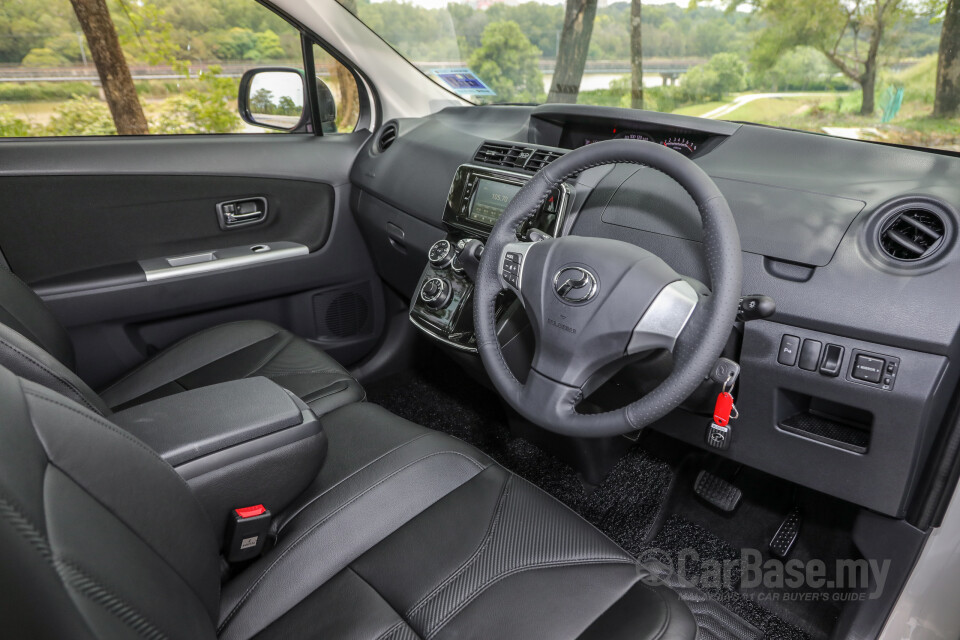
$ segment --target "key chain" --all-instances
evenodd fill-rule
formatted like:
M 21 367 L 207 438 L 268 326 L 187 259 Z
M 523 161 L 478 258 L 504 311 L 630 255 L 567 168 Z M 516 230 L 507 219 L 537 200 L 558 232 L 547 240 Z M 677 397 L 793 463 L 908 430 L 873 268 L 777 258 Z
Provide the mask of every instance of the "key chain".
M 730 420 L 739 418 L 739 413 L 734 404 L 734 399 L 731 392 L 735 381 L 735 376 L 731 375 L 724 383 L 721 392 L 718 396 L 715 406 L 712 424 L 708 428 L 706 436 L 706 442 L 709 446 L 721 450 L 726 450 L 730 447 L 731 434 Z

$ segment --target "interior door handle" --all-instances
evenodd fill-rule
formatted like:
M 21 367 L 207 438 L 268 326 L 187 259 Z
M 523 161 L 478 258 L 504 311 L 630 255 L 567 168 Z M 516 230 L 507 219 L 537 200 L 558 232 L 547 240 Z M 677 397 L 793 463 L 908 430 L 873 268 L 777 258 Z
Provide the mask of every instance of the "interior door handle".
M 268 213 L 267 199 L 263 197 L 248 197 L 219 203 L 216 207 L 218 219 L 221 229 L 225 230 L 243 226 L 261 223 L 266 220 Z

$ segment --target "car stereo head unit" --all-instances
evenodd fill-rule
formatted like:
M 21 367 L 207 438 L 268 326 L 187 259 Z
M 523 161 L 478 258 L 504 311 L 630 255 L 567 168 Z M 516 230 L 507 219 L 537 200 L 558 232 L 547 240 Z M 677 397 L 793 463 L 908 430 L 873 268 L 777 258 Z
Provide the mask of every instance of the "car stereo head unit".
M 486 237 L 515 195 L 532 176 L 470 165 L 462 165 L 458 169 L 451 186 L 443 217 L 444 222 L 453 227 Z M 564 185 L 554 191 L 527 226 L 555 236 L 560 229 L 567 200 L 567 190 Z

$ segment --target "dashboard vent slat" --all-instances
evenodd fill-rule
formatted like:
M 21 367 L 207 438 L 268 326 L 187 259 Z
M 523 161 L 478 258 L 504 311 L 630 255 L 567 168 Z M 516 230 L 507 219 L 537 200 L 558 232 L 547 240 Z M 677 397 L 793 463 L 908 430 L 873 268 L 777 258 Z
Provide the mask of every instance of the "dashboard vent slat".
M 563 155 L 559 152 L 546 150 L 536 150 L 529 159 L 526 165 L 527 169 L 535 172 L 538 171 Z
M 880 230 L 880 244 L 883 251 L 889 256 L 900 261 L 914 261 L 929 257 L 939 250 L 946 230 L 944 220 L 937 214 L 929 210 L 917 208 L 911 208 L 902 211 L 893 216 Z
M 562 156 L 562 152 L 514 145 L 506 143 L 484 142 L 479 148 L 474 157 L 474 162 L 501 167 L 524 170 L 535 173 L 551 162 Z

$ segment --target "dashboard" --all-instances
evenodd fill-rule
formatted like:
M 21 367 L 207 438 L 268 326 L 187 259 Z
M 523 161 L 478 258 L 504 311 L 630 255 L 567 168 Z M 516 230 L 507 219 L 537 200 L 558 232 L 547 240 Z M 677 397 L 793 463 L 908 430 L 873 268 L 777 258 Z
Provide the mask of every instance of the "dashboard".
M 441 343 L 471 358 L 470 282 L 457 259 L 466 240 L 482 240 L 516 190 L 537 171 L 570 150 L 605 139 L 648 139 L 687 155 L 713 179 L 731 206 L 741 236 L 744 295 L 766 295 L 777 303 L 774 316 L 732 326 L 729 355 L 743 367 L 736 394 L 740 415 L 726 457 L 887 515 L 902 516 L 929 463 L 939 455 L 940 424 L 957 379 L 960 354 L 960 252 L 956 238 L 960 229 L 960 160 L 954 155 L 846 140 L 815 134 L 642 111 L 574 105 L 451 107 L 428 117 L 394 121 L 398 134 L 390 147 L 381 151 L 376 134 L 354 165 L 351 180 L 358 188 L 354 208 L 383 279 L 411 298 L 411 318 Z M 575 234 L 630 242 L 657 254 L 678 272 L 709 285 L 698 210 L 683 189 L 658 172 L 640 165 L 617 164 L 589 169 L 570 179 L 554 200 L 555 209 L 538 211 L 535 228 L 551 235 Z M 708 416 L 694 408 L 676 411 L 651 427 L 703 448 Z M 424 310 L 420 291 L 433 278 L 450 283 L 450 298 L 433 281 L 429 294 L 447 306 Z M 500 306 L 504 322 L 510 313 L 507 299 Z

